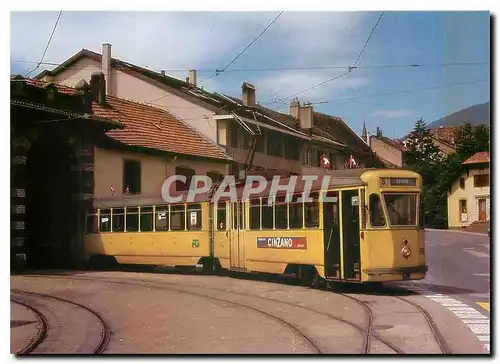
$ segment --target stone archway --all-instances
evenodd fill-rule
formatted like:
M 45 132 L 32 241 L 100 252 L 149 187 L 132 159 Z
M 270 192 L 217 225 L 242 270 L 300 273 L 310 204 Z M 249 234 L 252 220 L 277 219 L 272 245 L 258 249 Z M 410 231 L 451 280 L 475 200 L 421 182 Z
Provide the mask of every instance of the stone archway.
M 71 197 L 72 184 L 71 175 L 71 166 L 73 162 L 73 152 L 67 141 L 59 137 L 53 136 L 44 136 L 34 141 L 27 155 L 26 164 L 26 210 L 25 219 L 27 266 L 31 268 L 67 268 L 71 261 L 71 250 L 70 246 L 72 231 L 72 216 L 75 209 Z

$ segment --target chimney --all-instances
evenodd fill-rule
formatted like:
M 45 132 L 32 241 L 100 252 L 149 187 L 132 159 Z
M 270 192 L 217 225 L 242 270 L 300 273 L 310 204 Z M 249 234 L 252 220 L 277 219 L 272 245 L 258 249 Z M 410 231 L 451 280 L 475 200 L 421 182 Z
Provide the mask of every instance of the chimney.
M 83 112 L 88 113 L 92 113 L 92 101 L 93 97 L 90 91 L 90 85 L 83 79 L 76 84 L 75 89 L 77 90 L 77 94 L 82 98 L 82 106 Z
M 194 86 L 198 85 L 197 84 L 197 71 L 193 69 L 189 70 L 189 83 Z
M 313 106 L 310 104 L 304 104 L 304 106 L 299 106 L 300 125 L 301 129 L 307 129 L 310 135 L 312 132 L 314 115 L 313 112 Z
M 246 82 L 245 81 L 242 85 L 242 97 L 243 105 L 246 106 L 251 107 L 255 106 L 256 97 L 255 96 L 255 87 L 252 85 Z
M 107 43 L 103 43 L 102 46 L 102 59 L 101 63 L 102 71 L 105 77 L 105 81 L 106 86 L 105 91 L 107 95 L 111 95 L 111 44 Z
M 106 101 L 106 82 L 104 74 L 101 72 L 95 72 L 91 74 L 90 87 L 90 91 L 92 95 L 93 100 L 101 105 L 105 105 Z
M 299 119 L 300 117 L 300 103 L 297 98 L 296 98 L 292 100 L 290 104 L 290 113 L 294 118 Z

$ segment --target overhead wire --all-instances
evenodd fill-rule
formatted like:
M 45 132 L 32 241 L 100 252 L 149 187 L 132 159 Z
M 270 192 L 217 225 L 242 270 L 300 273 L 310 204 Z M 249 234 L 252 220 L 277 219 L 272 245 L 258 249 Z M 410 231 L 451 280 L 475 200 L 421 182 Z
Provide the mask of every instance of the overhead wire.
M 349 74 L 356 66 L 372 36 L 380 21 L 385 11 L 383 11 L 379 17 L 377 21 L 373 27 L 369 35 L 364 43 L 362 48 L 360 52 L 355 60 L 351 66 L 348 66 L 346 72 L 334 77 L 328 79 L 318 84 L 313 85 L 303 90 L 281 99 L 279 100 L 283 101 L 299 95 L 326 84 L 339 79 Z M 276 99 L 275 101 L 271 103 L 277 103 Z
M 408 64 L 380 65 L 351 66 L 351 69 L 367 69 L 390 68 L 413 68 L 436 67 L 463 66 L 473 66 L 488 65 L 490 61 L 482 61 L 480 62 L 448 62 L 450 63 Z M 330 66 L 298 67 L 286 67 L 264 68 L 232 69 L 224 71 L 226 72 L 259 72 L 282 71 L 318 70 L 339 69 L 346 69 L 350 67 L 347 65 L 330 65 Z M 14 63 L 25 63 L 47 65 L 60 66 L 62 63 L 18 60 L 10 60 Z M 187 72 L 191 69 L 164 69 L 160 70 L 152 69 L 154 70 L 148 69 L 148 70 L 159 73 L 162 71 L 169 72 Z M 63 67 L 68 70 L 79 70 L 86 69 L 89 67 L 83 66 L 68 66 L 70 67 Z M 197 69 L 197 72 L 213 72 L 219 69 L 215 68 L 206 68 L 202 69 Z M 117 66 L 113 72 L 116 73 L 121 69 L 125 69 L 128 67 L 121 66 Z
M 56 29 L 57 29 L 58 24 L 62 13 L 62 9 L 59 13 L 54 26 L 52 30 L 51 34 L 45 48 L 41 58 L 36 67 L 32 70 L 25 74 L 25 76 L 27 76 L 38 69 L 43 61 L 49 46 L 51 42 Z
M 285 11 L 281 11 L 261 32 L 255 39 L 251 42 L 234 58 L 222 69 L 221 70 L 217 70 L 215 74 L 200 81 L 199 83 L 205 82 L 207 80 L 215 77 L 226 71 L 228 67 L 232 65 L 244 52 L 249 48 L 267 31 L 279 18 L 284 12 Z
M 320 104 L 339 102 L 345 102 L 363 99 L 390 96 L 410 93 L 423 91 L 442 88 L 466 85 L 478 83 L 489 82 L 489 79 L 482 79 L 478 80 L 454 83 L 449 84 L 437 85 L 426 87 L 405 90 L 386 93 L 366 95 L 364 96 L 355 97 L 332 100 L 323 101 L 315 103 L 311 103 L 311 105 Z

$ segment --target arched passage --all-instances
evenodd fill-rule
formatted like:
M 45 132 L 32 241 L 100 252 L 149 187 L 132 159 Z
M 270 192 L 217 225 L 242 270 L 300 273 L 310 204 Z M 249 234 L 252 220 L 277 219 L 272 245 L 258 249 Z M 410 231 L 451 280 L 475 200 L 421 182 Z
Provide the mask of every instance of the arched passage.
M 38 269 L 49 268 L 67 268 L 71 263 L 70 249 L 72 216 L 71 189 L 71 176 L 72 150 L 66 141 L 55 137 L 47 137 L 36 140 L 32 145 L 27 157 L 26 216 L 27 250 L 27 267 Z

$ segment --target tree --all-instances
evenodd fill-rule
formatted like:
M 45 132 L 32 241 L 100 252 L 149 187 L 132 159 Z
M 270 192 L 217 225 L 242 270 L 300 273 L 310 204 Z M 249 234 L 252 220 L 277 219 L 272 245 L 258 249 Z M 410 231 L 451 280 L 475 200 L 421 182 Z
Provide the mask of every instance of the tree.
M 464 170 L 463 162 L 477 152 L 489 151 L 490 145 L 490 137 L 489 128 L 482 125 L 474 128 L 469 122 L 456 130 L 454 134 L 455 139 L 456 153 L 445 157 L 440 153 L 437 147 L 433 144 L 432 137 L 424 121 L 421 119 L 416 122 L 414 130 L 410 134 L 409 138 L 405 144 L 408 150 L 405 154 L 405 166 L 421 175 L 423 179 L 422 210 L 426 226 L 441 227 L 447 227 L 447 192 L 450 186 Z
M 490 137 L 489 128 L 483 125 L 473 127 L 470 123 L 466 123 L 465 125 L 455 130 L 454 135 L 457 154 L 463 162 L 464 161 L 476 153 L 484 151 L 489 151 L 490 147 Z
M 443 193 L 442 186 L 438 183 L 441 178 L 442 169 L 446 161 L 437 147 L 433 143 L 432 136 L 423 119 L 419 119 L 415 124 L 414 130 L 410 134 L 405 144 L 408 150 L 405 153 L 405 167 L 421 174 L 423 181 L 422 210 L 425 222 L 427 226 L 442 227 L 446 225 L 446 188 Z

